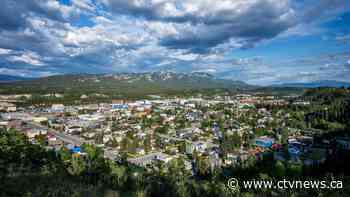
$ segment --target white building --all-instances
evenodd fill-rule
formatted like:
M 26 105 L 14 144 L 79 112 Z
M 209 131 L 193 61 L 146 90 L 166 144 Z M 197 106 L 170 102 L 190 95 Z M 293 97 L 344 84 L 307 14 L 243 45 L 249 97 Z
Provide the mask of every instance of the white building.
M 64 112 L 65 106 L 62 104 L 53 104 L 51 108 L 52 113 L 53 112 L 57 112 L 61 113 Z

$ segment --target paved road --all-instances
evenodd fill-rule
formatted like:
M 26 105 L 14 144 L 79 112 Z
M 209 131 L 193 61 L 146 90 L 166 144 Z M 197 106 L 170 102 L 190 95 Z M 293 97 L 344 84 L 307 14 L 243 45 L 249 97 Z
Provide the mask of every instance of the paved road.
M 84 140 L 79 138 L 75 136 L 71 136 L 63 133 L 57 132 L 59 131 L 54 130 L 42 125 L 32 122 L 28 122 L 28 124 L 35 125 L 33 126 L 38 127 L 48 131 L 48 133 L 52 134 L 53 135 L 64 142 L 65 143 L 73 144 L 78 146 L 84 143 Z
M 58 132 L 51 129 L 50 128 L 49 133 L 50 133 L 54 135 L 61 140 L 66 143 L 68 143 L 73 144 L 78 146 L 84 143 L 84 140 L 81 139 L 77 137 L 68 135 L 61 133 Z

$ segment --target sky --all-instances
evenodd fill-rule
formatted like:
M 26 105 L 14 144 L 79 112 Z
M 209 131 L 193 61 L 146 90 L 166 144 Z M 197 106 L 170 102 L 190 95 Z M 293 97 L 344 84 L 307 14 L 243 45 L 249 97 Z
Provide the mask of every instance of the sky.
M 333 80 L 350 82 L 350 0 L 344 0 L 208 0 L 25 0 L 2 0 L 0 8 L 0 75 L 6 75 L 28 77 L 40 77 L 61 74 L 92 73 L 145 72 L 167 71 L 180 72 L 205 72 L 221 78 L 243 81 L 250 84 L 263 85 Z

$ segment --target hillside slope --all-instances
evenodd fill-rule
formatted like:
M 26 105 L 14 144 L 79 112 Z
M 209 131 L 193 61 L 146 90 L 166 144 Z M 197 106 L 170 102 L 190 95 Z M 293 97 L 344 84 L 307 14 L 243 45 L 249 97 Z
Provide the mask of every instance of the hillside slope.
M 219 79 L 207 73 L 188 73 L 156 72 L 154 73 L 129 73 L 111 74 L 91 75 L 87 74 L 73 75 L 61 75 L 53 76 L 26 81 L 22 81 L 0 84 L 0 93 L 49 93 L 56 92 L 93 93 L 126 94 L 146 94 L 161 93 L 192 90 L 198 91 L 212 89 L 226 89 L 230 90 L 239 89 L 247 89 L 252 87 L 245 83 L 238 81 Z

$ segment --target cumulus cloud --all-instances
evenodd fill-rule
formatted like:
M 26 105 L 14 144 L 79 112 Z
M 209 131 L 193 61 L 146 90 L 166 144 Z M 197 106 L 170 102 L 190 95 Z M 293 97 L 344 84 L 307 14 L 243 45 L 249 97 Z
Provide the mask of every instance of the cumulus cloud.
M 0 48 L 0 55 L 7 55 L 11 53 L 13 51 L 9 49 Z
M 14 69 L 4 68 L 0 68 L 0 73 L 4 75 L 15 76 L 25 77 L 29 78 L 34 77 L 45 77 L 60 74 L 58 73 L 47 71 L 35 71 L 28 69 Z
M 253 0 L 221 0 L 214 3 L 209 0 L 172 0 L 168 1 L 160 0 L 107 0 L 106 3 L 115 14 L 125 14 L 143 18 L 149 21 L 159 23 L 150 23 L 151 29 L 158 28 L 157 32 L 160 32 L 160 44 L 172 49 L 187 49 L 197 53 L 204 53 L 208 52 L 215 47 L 226 42 L 231 42 L 235 44 L 230 46 L 243 47 L 252 47 L 256 43 L 262 40 L 272 38 L 285 31 L 296 24 L 296 14 L 288 0 L 263 0 L 259 1 Z
M 350 5 L 349 1 L 343 0 L 322 0 L 315 2 L 311 2 L 284 0 L 219 0 L 214 3 L 210 0 L 105 0 L 104 2 L 115 14 L 128 15 L 142 18 L 147 21 L 151 21 L 151 29 L 159 29 L 155 31 L 161 34 L 160 44 L 172 49 L 187 49 L 197 53 L 207 53 L 219 46 L 225 44 L 227 48 L 251 48 L 261 41 L 274 38 L 279 35 L 305 34 L 320 30 L 314 27 L 310 23 L 333 16 L 333 15 L 346 10 Z M 230 46 L 226 43 L 232 43 Z
M 17 55 L 10 56 L 6 59 L 13 63 L 20 62 L 26 63 L 32 65 L 39 66 L 43 65 L 43 61 L 42 63 L 38 54 L 31 52 L 25 52 L 22 54 L 17 56 Z
M 262 17 L 262 19 L 267 21 L 272 20 L 273 16 L 277 20 L 291 16 L 294 11 L 290 8 L 288 0 L 281 0 L 277 1 L 273 0 L 262 0 L 258 1 L 254 0 L 220 0 L 214 3 L 209 0 L 131 0 L 105 0 L 105 2 L 114 12 L 124 14 L 143 17 L 150 20 L 157 20 L 181 23 L 189 22 L 194 24 L 199 23 L 209 24 L 242 23 L 237 20 L 242 17 L 247 17 L 247 21 L 255 19 L 258 17 Z
M 231 51 L 241 49 L 249 49 L 274 39 L 296 35 L 310 35 L 320 32 L 320 27 L 313 24 L 326 20 L 346 10 L 350 2 L 343 0 L 322 0 L 311 3 L 306 1 L 286 0 L 218 0 L 214 2 L 210 0 L 71 0 L 65 4 L 55 0 L 34 0 L 30 1 L 10 0 L 4 0 L 0 9 L 0 62 L 2 68 L 27 70 L 28 74 L 37 72 L 60 73 L 82 72 L 147 71 L 168 70 L 184 72 L 205 71 L 226 77 L 255 82 L 259 80 L 271 81 L 279 77 L 276 73 L 282 76 L 291 70 L 274 67 L 266 63 L 263 57 L 255 56 L 248 58 L 235 58 Z M 346 34 L 342 34 L 335 39 L 343 43 L 347 38 Z M 325 61 L 317 65 L 324 65 L 331 62 Z
M 66 5 L 59 4 L 59 2 L 54 0 L 42 0 L 24 1 L 2 0 L 0 8 L 0 19 L 1 17 L 0 23 L 1 29 L 15 29 L 20 28 L 24 26 L 26 22 L 26 18 L 34 15 L 39 16 L 46 17 L 54 20 L 65 21 L 72 15 L 74 14 L 74 8 Z

